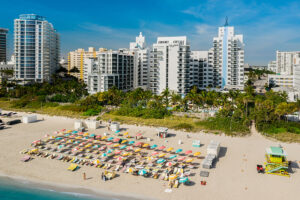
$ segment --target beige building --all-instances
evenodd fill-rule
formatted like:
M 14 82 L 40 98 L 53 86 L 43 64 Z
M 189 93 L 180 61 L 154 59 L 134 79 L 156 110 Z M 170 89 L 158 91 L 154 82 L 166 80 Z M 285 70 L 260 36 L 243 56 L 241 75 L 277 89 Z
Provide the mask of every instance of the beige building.
M 75 67 L 80 71 L 80 74 L 79 79 L 83 80 L 84 74 L 84 60 L 88 58 L 96 58 L 98 53 L 106 51 L 107 50 L 103 48 L 99 48 L 98 52 L 94 47 L 90 47 L 89 46 L 88 51 L 86 51 L 82 48 L 80 48 L 74 51 L 69 52 L 68 55 L 68 71 L 69 71 Z

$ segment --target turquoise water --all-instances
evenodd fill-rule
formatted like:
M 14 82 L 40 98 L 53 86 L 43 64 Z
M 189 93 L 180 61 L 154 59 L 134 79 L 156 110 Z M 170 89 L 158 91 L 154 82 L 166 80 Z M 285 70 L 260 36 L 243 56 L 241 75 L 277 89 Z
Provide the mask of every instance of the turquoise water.
M 98 198 L 91 196 L 87 194 L 83 194 L 67 192 L 57 192 L 53 190 L 49 189 L 45 189 L 41 187 L 35 186 L 33 184 L 29 184 L 28 182 L 21 181 L 17 181 L 12 179 L 0 177 L 0 200 L 111 200 L 116 198 Z

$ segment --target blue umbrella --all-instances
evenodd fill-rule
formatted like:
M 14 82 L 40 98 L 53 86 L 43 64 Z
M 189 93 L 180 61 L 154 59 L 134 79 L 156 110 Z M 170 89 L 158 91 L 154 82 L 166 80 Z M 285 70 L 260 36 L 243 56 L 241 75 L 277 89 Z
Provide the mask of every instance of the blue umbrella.
M 94 145 L 93 148 L 99 148 L 101 146 L 99 145 Z
M 120 147 L 120 149 L 124 149 L 128 146 L 126 145 L 124 145 Z
M 59 137 L 54 140 L 61 140 L 63 138 Z
M 176 155 L 172 155 L 168 158 L 171 159 L 176 158 L 178 156 Z
M 59 144 L 58 149 L 60 149 L 64 147 L 64 145 L 60 145 Z
M 104 153 L 100 156 L 103 157 L 107 157 L 107 153 Z
M 188 177 L 183 177 L 179 178 L 179 183 L 186 183 L 188 181 Z
M 107 152 L 108 154 L 113 152 L 113 150 L 112 149 L 108 149 Z
M 90 134 L 89 138 L 90 137 L 94 137 L 96 135 L 94 134 Z
M 115 130 L 115 133 L 119 133 L 120 131 L 121 130 L 117 130 L 116 132 Z
M 65 134 L 65 136 L 70 136 L 70 134 Z
M 90 138 L 86 136 L 87 137 L 83 137 L 86 139 Z
M 165 159 L 161 159 L 157 160 L 157 163 L 160 164 L 166 161 Z
M 130 145 L 135 143 L 135 141 L 131 141 L 127 144 L 131 144 Z
M 139 170 L 138 174 L 142 176 L 146 174 L 147 174 L 147 170 L 143 169 Z
M 155 149 L 158 145 L 155 144 L 150 147 L 151 149 Z
M 74 134 L 78 133 L 78 131 L 73 131 L 72 134 Z
M 106 140 L 109 141 L 110 141 L 114 139 L 115 138 L 111 137 Z
M 183 151 L 182 149 L 177 149 L 175 152 L 175 153 L 179 153 Z
M 79 144 L 80 142 L 79 141 L 75 141 L 74 144 Z

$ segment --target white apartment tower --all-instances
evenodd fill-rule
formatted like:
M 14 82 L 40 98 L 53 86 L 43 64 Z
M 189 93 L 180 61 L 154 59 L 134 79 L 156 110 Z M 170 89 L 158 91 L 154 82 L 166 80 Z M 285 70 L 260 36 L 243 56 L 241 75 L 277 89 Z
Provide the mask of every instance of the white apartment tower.
M 146 45 L 145 38 L 140 31 L 140 33 L 138 37 L 136 37 L 136 42 L 131 42 L 130 45 L 130 51 L 134 53 L 134 80 L 133 87 L 136 88 L 142 88 L 146 90 L 148 89 L 149 81 L 149 74 L 150 56 L 150 52 L 149 48 L 146 48 Z
M 214 78 L 213 76 L 214 83 L 214 87 L 219 87 L 223 89 L 243 89 L 244 85 L 244 50 L 243 35 L 234 35 L 234 27 L 228 25 L 227 18 L 224 27 L 219 27 L 218 37 L 213 37 L 213 49 L 212 47 L 213 54 Z
M 114 86 L 123 91 L 128 91 L 133 89 L 133 79 L 134 59 L 134 55 L 130 53 L 121 51 L 122 50 L 116 51 L 110 51 L 112 50 L 98 53 L 96 58 L 88 58 L 84 59 L 84 81 L 87 85 L 89 94 L 93 94 L 99 92 L 103 92 Z
M 150 90 L 155 94 L 159 94 L 163 92 L 167 88 L 170 90 L 183 95 L 189 92 L 191 84 L 190 83 L 190 63 L 189 65 L 190 57 L 190 45 L 185 35 L 180 37 L 158 37 L 157 42 L 153 46 L 150 58 L 150 70 L 149 74 L 150 84 L 149 82 Z
M 39 82 L 50 81 L 51 75 L 55 72 L 59 65 L 59 38 L 58 34 L 54 28 L 52 24 L 45 20 L 45 18 L 41 16 L 33 14 L 24 14 L 19 16 L 19 18 L 14 20 L 14 53 L 16 61 L 15 68 L 15 79 L 20 81 L 27 82 Z
M 276 52 L 276 65 L 277 67 L 276 72 L 282 75 L 293 75 L 294 71 L 294 65 L 296 64 L 296 60 L 300 58 L 300 51 L 287 52 L 277 51 Z

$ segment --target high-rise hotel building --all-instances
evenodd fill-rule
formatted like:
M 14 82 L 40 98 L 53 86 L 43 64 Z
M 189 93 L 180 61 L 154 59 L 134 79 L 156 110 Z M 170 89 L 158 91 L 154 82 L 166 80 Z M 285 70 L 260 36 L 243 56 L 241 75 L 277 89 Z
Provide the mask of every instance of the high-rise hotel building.
M 150 81 L 149 86 L 151 91 L 155 94 L 160 94 L 167 88 L 170 90 L 182 95 L 188 93 L 191 87 L 190 76 L 190 45 L 185 35 L 180 37 L 158 37 L 157 42 L 153 46 L 150 58 L 150 66 L 149 77 Z
M 213 79 L 214 83 L 213 87 L 224 89 L 243 89 L 244 85 L 244 50 L 243 35 L 234 35 L 234 26 L 229 26 L 226 19 L 226 23 L 223 27 L 219 27 L 218 36 L 213 38 L 213 48 L 211 49 L 213 52 Z
M 44 17 L 34 14 L 23 14 L 19 16 L 19 18 L 14 20 L 14 52 L 16 61 L 15 68 L 15 79 L 24 83 L 31 82 L 43 82 L 51 80 L 51 75 L 55 72 L 59 65 L 59 55 L 60 51 L 59 44 L 59 38 L 58 34 L 51 23 L 48 22 Z
M 2 62 L 6 62 L 7 56 L 7 37 L 8 29 L 0 28 L 0 63 Z

